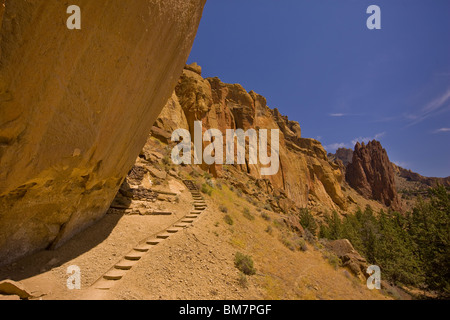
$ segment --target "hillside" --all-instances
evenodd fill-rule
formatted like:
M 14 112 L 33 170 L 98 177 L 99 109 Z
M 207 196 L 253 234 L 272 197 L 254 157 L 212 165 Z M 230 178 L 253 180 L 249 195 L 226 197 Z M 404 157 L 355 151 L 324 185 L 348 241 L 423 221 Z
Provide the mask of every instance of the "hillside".
M 181 167 L 169 166 L 165 163 L 166 145 L 151 137 L 146 144 L 152 149 L 148 160 L 139 159 L 137 164 L 149 171 L 139 177 L 133 174 L 128 176 L 127 184 L 132 193 L 141 196 L 124 197 L 121 193 L 104 219 L 81 233 L 56 250 L 41 252 L 23 259 L 12 265 L 0 269 L 0 280 L 7 276 L 22 283 L 34 295 L 43 299 L 383 299 L 392 297 L 367 289 L 365 282 L 353 275 L 345 268 L 339 267 L 336 256 L 325 249 L 322 243 L 312 239 L 306 241 L 299 232 L 302 227 L 287 215 L 267 209 L 224 178 L 214 178 L 197 167 L 185 166 Z M 114 281 L 109 291 L 96 288 L 103 285 L 97 281 L 143 240 L 148 239 L 172 226 L 189 212 L 194 203 L 190 193 L 183 182 L 186 178 L 193 181 L 201 188 L 207 207 L 195 221 L 152 248 L 118 281 Z M 241 252 L 252 257 L 256 271 L 256 275 L 244 276 L 233 265 L 236 252 Z M 67 277 L 66 270 L 69 265 L 78 265 L 82 271 L 82 290 L 68 291 L 65 285 Z M 151 193 L 144 196 L 142 191 L 150 180 L 152 184 Z M 128 209 L 118 209 L 126 200 Z M 158 214 L 164 212 L 171 214 L 167 215 Z
M 369 204 L 375 208 L 386 208 L 379 202 L 365 198 L 347 184 L 338 165 L 329 161 L 319 141 L 301 137 L 300 125 L 266 106 L 264 98 L 253 92 L 248 93 L 239 85 L 223 84 L 218 78 L 202 79 L 199 66 L 193 65 L 186 67 L 173 94 L 157 120 L 150 136 L 111 205 L 106 217 L 55 250 L 39 252 L 0 269 L 0 279 L 10 278 L 21 282 L 37 297 L 44 299 L 387 299 L 409 296 L 385 283 L 383 292 L 367 289 L 362 271 L 367 267 L 365 260 L 355 261 L 361 270 L 355 270 L 354 265 L 343 266 L 335 253 L 327 249 L 327 241 L 318 239 L 300 224 L 301 213 L 306 207 L 319 221 L 334 210 L 343 213 Z M 243 127 L 247 129 L 264 125 L 281 130 L 280 172 L 273 177 L 261 178 L 258 165 L 174 165 L 170 160 L 171 151 L 176 143 L 170 141 L 170 132 L 181 127 L 193 132 L 189 124 L 194 120 L 201 120 L 205 128 Z M 68 291 L 65 286 L 67 266 L 78 265 L 82 273 L 82 290 Z M 239 252 L 250 256 L 254 263 L 256 275 L 243 275 L 235 266 L 235 255 Z M 189 192 L 185 181 L 192 181 L 198 191 Z M 166 240 L 152 241 L 169 231 Z

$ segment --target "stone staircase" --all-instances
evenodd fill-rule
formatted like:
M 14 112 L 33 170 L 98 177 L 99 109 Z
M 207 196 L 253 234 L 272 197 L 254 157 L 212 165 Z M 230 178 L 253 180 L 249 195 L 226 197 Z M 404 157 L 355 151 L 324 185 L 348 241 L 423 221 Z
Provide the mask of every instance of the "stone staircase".
M 142 257 L 151 252 L 152 248 L 156 246 L 178 232 L 191 225 L 206 209 L 207 205 L 203 197 L 193 181 L 189 180 L 183 180 L 184 183 L 191 194 L 193 201 L 193 210 L 171 226 L 157 233 L 146 239 L 137 245 L 108 271 L 93 284 L 93 288 L 101 290 L 108 290 L 113 287 L 116 283 L 122 279 L 124 275 L 136 265 Z

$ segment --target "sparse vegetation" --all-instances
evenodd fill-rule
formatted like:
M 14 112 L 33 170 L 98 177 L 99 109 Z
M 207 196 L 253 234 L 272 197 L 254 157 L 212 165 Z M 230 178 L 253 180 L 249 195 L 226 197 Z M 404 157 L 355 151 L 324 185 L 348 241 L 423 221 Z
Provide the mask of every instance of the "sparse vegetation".
M 285 237 L 283 235 L 280 240 L 283 244 L 284 245 L 290 250 L 293 251 L 295 251 L 295 247 L 293 243 Z
M 283 221 L 284 220 L 279 219 L 275 219 L 274 221 L 273 219 L 273 223 L 275 227 L 281 230 L 283 229 L 285 225 Z
M 223 205 L 219 205 L 219 210 L 223 213 L 228 213 L 228 209 L 225 205 L 221 204 Z
M 224 219 L 225 223 L 226 223 L 231 226 L 232 224 L 233 226 L 234 222 L 231 216 L 227 214 L 224 217 Z
M 329 251 L 325 250 L 322 253 L 323 258 L 327 260 L 332 267 L 336 270 L 343 264 L 337 255 Z
M 241 273 L 240 271 L 238 281 L 239 285 L 243 288 L 248 288 L 248 280 L 246 274 L 245 275 L 242 271 Z
M 248 275 L 254 275 L 256 272 L 256 268 L 255 270 L 254 265 L 252 257 L 248 255 L 246 255 L 240 252 L 235 253 L 235 267 L 243 273 L 243 274 Z
M 243 213 L 244 217 L 250 220 L 254 220 L 255 218 L 251 213 L 249 209 L 246 206 L 243 210 Z
M 213 189 L 208 185 L 209 184 L 203 183 L 201 187 L 201 192 L 205 194 L 208 194 L 210 197 L 212 194 Z
M 265 212 L 263 212 L 262 211 L 261 216 L 264 220 L 269 221 L 271 220 L 270 216 Z
M 308 247 L 304 239 L 300 238 L 296 240 L 296 242 L 298 250 L 302 251 L 304 252 L 308 250 Z
M 265 230 L 265 232 L 266 232 L 270 235 L 274 234 L 273 233 L 273 229 L 269 224 Z
M 317 233 L 318 226 L 313 215 L 311 214 L 307 208 L 303 208 L 300 210 L 299 217 L 299 221 L 301 225 L 304 229 L 309 231 L 313 235 Z
M 288 237 L 284 234 L 280 239 L 280 240 L 289 250 L 294 251 L 298 250 L 299 251 L 307 251 L 308 249 L 305 240 L 301 238 L 297 235 L 292 235 Z

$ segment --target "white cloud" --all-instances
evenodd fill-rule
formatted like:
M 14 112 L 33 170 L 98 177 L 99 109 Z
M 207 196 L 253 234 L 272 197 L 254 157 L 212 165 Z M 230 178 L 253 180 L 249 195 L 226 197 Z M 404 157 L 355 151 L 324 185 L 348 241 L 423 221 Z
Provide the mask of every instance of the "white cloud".
M 329 116 L 332 117 L 342 117 L 346 115 L 342 113 L 341 113 L 330 113 Z
M 333 152 L 340 148 L 349 148 L 353 149 L 357 142 L 362 142 L 367 143 L 373 140 L 378 140 L 385 136 L 387 132 L 376 133 L 373 137 L 359 137 L 354 139 L 349 143 L 339 142 L 341 143 L 334 143 L 326 145 L 323 147 L 329 152 Z
M 410 165 L 406 162 L 400 161 L 392 161 L 394 164 L 398 166 L 404 168 L 406 168 Z
M 411 121 L 409 125 L 410 126 L 414 125 L 421 122 L 429 117 L 440 113 L 446 110 L 450 109 L 450 88 L 448 88 L 443 94 L 431 101 L 419 111 L 413 114 L 405 114 L 406 119 Z
M 432 133 L 437 133 L 450 132 L 450 128 L 441 128 L 436 130 Z
M 386 132 L 383 132 L 375 134 L 375 136 L 371 137 L 360 137 L 356 138 L 351 141 L 352 145 L 356 145 L 357 142 L 362 142 L 367 143 L 373 140 L 378 140 L 385 136 L 386 134 Z
M 346 148 L 351 147 L 348 144 L 344 143 L 332 143 L 334 144 L 330 144 L 323 147 L 329 152 L 335 151 L 340 148 Z

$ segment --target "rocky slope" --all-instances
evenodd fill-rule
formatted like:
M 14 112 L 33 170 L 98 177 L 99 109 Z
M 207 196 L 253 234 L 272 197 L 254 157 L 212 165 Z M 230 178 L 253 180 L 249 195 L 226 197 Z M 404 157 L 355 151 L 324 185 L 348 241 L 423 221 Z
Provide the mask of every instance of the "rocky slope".
M 157 127 L 166 132 L 168 137 L 175 128 L 189 129 L 194 140 L 194 121 L 199 120 L 203 125 L 203 132 L 211 128 L 216 128 L 225 133 L 227 129 L 240 129 L 247 130 L 252 128 L 257 130 L 261 129 L 280 129 L 280 168 L 277 174 L 270 176 L 261 176 L 262 165 L 249 163 L 247 154 L 246 164 L 234 166 L 254 180 L 258 180 L 260 185 L 264 185 L 272 194 L 274 190 L 279 190 L 292 202 L 290 206 L 299 207 L 306 207 L 314 203 L 333 209 L 345 209 L 347 204 L 340 185 L 343 179 L 342 174 L 338 166 L 328 161 L 326 153 L 319 141 L 301 137 L 301 129 L 298 122 L 291 121 L 286 117 L 281 115 L 278 110 L 269 108 L 264 97 L 252 91 L 248 92 L 239 84 L 227 84 L 222 82 L 217 78 L 204 79 L 201 75 L 201 69 L 198 65 L 194 64 L 186 67 L 177 85 L 174 93 L 158 119 L 156 123 Z M 224 175 L 223 165 L 216 165 L 208 166 L 203 163 L 202 168 L 216 176 Z M 204 142 L 203 148 L 207 147 Z
M 346 166 L 346 180 L 349 184 L 352 187 L 365 197 L 379 201 L 387 206 L 397 209 L 401 207 L 399 198 L 397 194 L 395 183 L 395 176 L 392 164 L 389 160 L 386 150 L 382 148 L 380 142 L 373 140 L 366 144 L 357 142 L 353 153 L 352 162 Z
M 443 178 L 431 177 L 426 177 L 412 171 L 393 164 L 394 171 L 398 177 L 402 178 L 409 182 L 416 182 L 424 187 L 434 187 L 438 184 L 448 187 L 450 187 L 450 177 Z
M 0 80 L 0 265 L 32 251 L 58 245 L 105 214 L 119 187 L 146 141 L 151 126 L 172 92 L 189 54 L 201 16 L 205 0 L 137 0 L 133 1 L 111 0 L 106 7 L 101 1 L 77 0 L 76 4 L 82 8 L 82 30 L 68 30 L 65 23 L 67 4 L 60 1 L 34 0 L 2 1 L 0 7 L 1 37 Z

